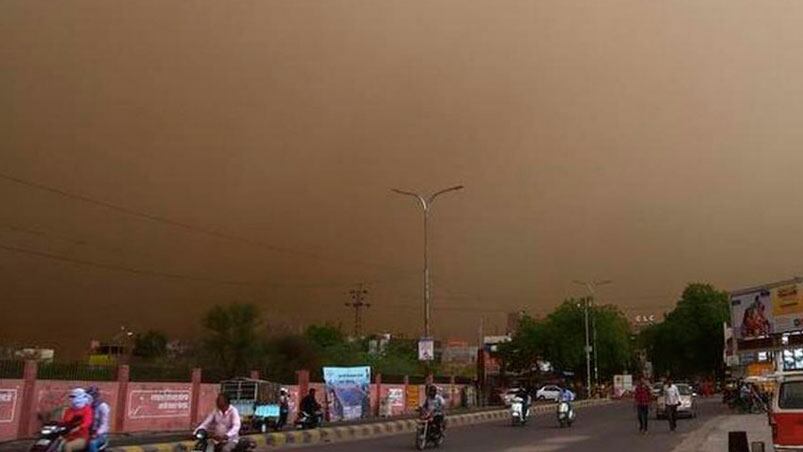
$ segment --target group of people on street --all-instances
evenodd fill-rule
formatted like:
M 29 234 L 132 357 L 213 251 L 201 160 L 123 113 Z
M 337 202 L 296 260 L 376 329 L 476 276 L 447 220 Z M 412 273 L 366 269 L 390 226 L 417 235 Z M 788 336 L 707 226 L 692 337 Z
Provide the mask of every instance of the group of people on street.
M 645 435 L 648 431 L 648 424 L 650 408 L 655 398 L 653 394 L 648 380 L 642 377 L 636 387 L 634 395 L 640 433 Z M 675 432 L 677 428 L 677 409 L 681 402 L 679 389 L 673 382 L 671 378 L 667 378 L 662 387 L 663 396 L 666 409 L 665 412 L 669 425 L 670 431 Z
M 97 452 L 106 442 L 110 424 L 110 407 L 101 397 L 100 391 L 97 387 L 93 386 L 86 389 L 82 388 L 74 388 L 69 395 L 69 404 L 63 414 L 61 423 L 72 428 L 65 437 L 64 452 L 73 452 L 86 450 L 90 452 Z

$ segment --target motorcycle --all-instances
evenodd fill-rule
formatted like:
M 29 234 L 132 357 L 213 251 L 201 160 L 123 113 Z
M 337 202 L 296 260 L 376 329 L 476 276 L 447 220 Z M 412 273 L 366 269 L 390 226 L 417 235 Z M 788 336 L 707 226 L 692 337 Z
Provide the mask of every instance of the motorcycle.
M 569 403 L 565 401 L 560 401 L 557 406 L 557 417 L 560 427 L 562 428 L 571 426 L 575 418 L 575 413 L 573 409 Z
M 308 413 L 302 410 L 295 422 L 295 427 L 302 430 L 311 429 L 317 428 L 321 424 L 322 418 L 321 412 L 317 412 L 313 414 Z
M 217 445 L 217 441 L 209 437 L 208 432 L 204 429 L 200 429 L 195 432 L 194 437 L 196 441 L 192 449 L 193 452 L 207 452 L 210 442 Z M 256 450 L 256 443 L 251 439 L 243 437 L 239 439 L 234 449 L 234 452 L 252 452 Z
M 418 450 L 423 450 L 430 444 L 437 448 L 441 446 L 445 438 L 444 432 L 442 430 L 434 421 L 432 414 L 421 411 L 420 417 L 417 420 L 417 425 L 415 445 Z
M 511 420 L 512 426 L 525 425 L 529 417 L 529 409 L 528 407 L 525 413 L 524 406 L 524 401 L 521 397 L 516 397 L 512 399 L 510 408 Z
M 30 452 L 58 452 L 62 450 L 66 441 L 66 437 L 76 426 L 80 424 L 80 419 L 77 419 L 73 424 L 69 425 L 58 423 L 49 423 L 44 425 L 40 430 L 38 438 L 31 447 Z M 100 446 L 99 450 L 106 450 L 108 445 L 107 443 Z

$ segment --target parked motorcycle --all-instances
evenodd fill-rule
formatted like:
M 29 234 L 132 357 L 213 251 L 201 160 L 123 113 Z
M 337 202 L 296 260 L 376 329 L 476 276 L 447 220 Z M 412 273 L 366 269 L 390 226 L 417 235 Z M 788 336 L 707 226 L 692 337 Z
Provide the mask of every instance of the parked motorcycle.
M 420 416 L 417 421 L 417 425 L 415 445 L 418 450 L 424 450 L 427 446 L 431 445 L 437 448 L 443 444 L 445 437 L 442 427 L 437 425 L 431 413 L 426 413 L 422 411 Z
M 71 424 L 67 425 L 60 423 L 47 423 L 41 428 L 37 439 L 31 447 L 29 452 L 58 452 L 62 450 L 66 441 L 66 437 L 76 426 L 80 424 L 80 417 Z M 107 444 L 103 444 L 98 450 L 107 450 Z
M 513 426 L 525 425 L 529 417 L 529 406 L 525 413 L 524 404 L 524 400 L 520 397 L 514 397 L 511 401 L 510 410 L 512 427 Z
M 573 408 L 569 403 L 565 401 L 560 401 L 557 406 L 557 417 L 559 424 L 561 428 L 570 427 L 574 421 L 575 417 L 575 413 Z

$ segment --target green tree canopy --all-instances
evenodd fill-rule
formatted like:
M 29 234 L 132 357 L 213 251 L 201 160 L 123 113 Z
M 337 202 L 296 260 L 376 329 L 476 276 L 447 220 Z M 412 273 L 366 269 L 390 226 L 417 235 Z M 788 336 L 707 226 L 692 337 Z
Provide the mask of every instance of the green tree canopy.
M 148 360 L 152 360 L 165 357 L 167 353 L 167 349 L 168 339 L 165 333 L 155 330 L 149 330 L 143 334 L 136 336 L 134 348 L 132 352 L 134 356 Z
M 262 341 L 259 336 L 258 330 L 261 324 L 260 312 L 254 304 L 233 303 L 225 306 L 216 305 L 207 312 L 202 321 L 205 332 L 204 347 L 211 356 L 215 363 L 231 376 L 244 375 L 252 368 L 258 368 L 261 360 L 260 354 Z
M 529 317 L 522 319 L 517 332 L 509 343 L 503 344 L 500 349 L 500 354 L 504 360 L 507 369 L 516 372 L 530 370 L 538 359 L 548 361 L 557 369 L 570 370 L 585 376 L 585 299 L 567 299 L 543 320 L 536 320 Z M 629 367 L 632 354 L 630 326 L 624 314 L 611 304 L 602 306 L 592 306 L 589 310 L 589 323 L 596 323 L 599 372 L 603 378 L 622 371 Z
M 653 363 L 656 372 L 660 374 L 669 373 L 676 376 L 691 376 L 721 372 L 722 368 L 723 333 L 721 325 L 729 319 L 728 293 L 714 288 L 711 284 L 693 283 L 687 286 L 673 311 L 667 314 L 663 322 L 651 326 L 642 332 L 639 339 Z

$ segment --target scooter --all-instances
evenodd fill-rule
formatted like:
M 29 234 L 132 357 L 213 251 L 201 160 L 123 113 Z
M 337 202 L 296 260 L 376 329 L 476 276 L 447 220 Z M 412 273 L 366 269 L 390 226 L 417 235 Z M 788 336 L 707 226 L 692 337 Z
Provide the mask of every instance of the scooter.
M 567 427 L 571 427 L 572 423 L 573 423 L 575 418 L 575 414 L 574 410 L 568 402 L 564 401 L 560 401 L 557 406 L 557 417 L 559 424 L 561 428 Z
M 58 452 L 62 450 L 66 441 L 66 437 L 76 426 L 80 424 L 80 419 L 76 419 L 73 424 L 67 425 L 59 423 L 49 423 L 44 425 L 40 430 L 38 438 L 30 448 L 30 452 Z M 105 443 L 99 447 L 99 450 L 106 450 L 109 443 Z
M 417 425 L 415 445 L 418 450 L 423 450 L 430 444 L 437 448 L 443 444 L 445 437 L 445 435 L 441 428 L 437 426 L 431 413 L 427 413 L 422 410 L 420 416 L 417 420 Z
M 302 410 L 295 422 L 295 427 L 302 430 L 318 428 L 321 423 L 322 417 L 322 412 L 317 412 L 313 414 L 308 413 Z
M 511 401 L 510 412 L 511 416 L 511 420 L 512 426 L 525 425 L 529 417 L 529 409 L 528 407 L 525 413 L 524 406 L 524 400 L 519 397 L 514 397 Z
M 210 438 L 208 432 L 204 429 L 200 429 L 195 432 L 194 437 L 196 441 L 195 444 L 191 450 L 194 452 L 206 452 L 211 442 L 215 445 L 216 441 Z M 241 437 L 234 448 L 234 452 L 253 452 L 256 448 L 256 443 L 252 440 L 245 437 Z

